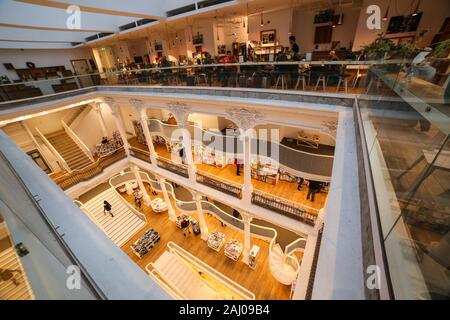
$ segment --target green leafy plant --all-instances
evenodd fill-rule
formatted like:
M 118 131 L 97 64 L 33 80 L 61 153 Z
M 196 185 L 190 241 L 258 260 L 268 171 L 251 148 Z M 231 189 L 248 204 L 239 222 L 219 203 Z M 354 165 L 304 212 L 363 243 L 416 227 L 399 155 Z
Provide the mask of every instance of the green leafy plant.
M 433 52 L 433 55 L 437 57 L 447 57 L 450 51 L 450 39 L 448 39 L 442 42 L 437 46 L 436 47 Z
M 391 50 L 394 46 L 394 44 L 392 40 L 384 38 L 384 33 L 380 33 L 376 39 L 370 44 L 368 45 L 362 46 L 361 50 L 364 55 L 366 59 L 382 59 L 387 52 L 391 51 Z

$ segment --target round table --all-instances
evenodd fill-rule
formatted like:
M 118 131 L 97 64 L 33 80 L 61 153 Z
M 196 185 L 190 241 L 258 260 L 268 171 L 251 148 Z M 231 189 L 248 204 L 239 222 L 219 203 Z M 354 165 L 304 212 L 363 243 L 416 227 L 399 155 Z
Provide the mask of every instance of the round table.
M 155 199 L 151 201 L 150 205 L 151 205 L 153 211 L 158 213 L 161 212 L 166 211 L 168 207 L 166 202 L 163 199 L 159 198 L 155 198 Z

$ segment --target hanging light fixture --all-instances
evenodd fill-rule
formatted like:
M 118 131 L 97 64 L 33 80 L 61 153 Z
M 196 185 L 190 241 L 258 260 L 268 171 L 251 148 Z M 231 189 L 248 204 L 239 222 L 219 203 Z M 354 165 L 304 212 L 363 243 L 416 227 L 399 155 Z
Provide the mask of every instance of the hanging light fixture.
M 263 11 L 261 11 L 260 20 L 260 26 L 264 26 Z
M 418 12 L 420 4 L 420 2 L 422 1 L 418 0 L 416 7 L 413 13 L 412 14 L 413 17 L 418 15 Z
M 390 7 L 391 2 L 390 0 L 384 16 L 382 19 L 383 21 L 387 21 L 388 19 L 388 15 Z

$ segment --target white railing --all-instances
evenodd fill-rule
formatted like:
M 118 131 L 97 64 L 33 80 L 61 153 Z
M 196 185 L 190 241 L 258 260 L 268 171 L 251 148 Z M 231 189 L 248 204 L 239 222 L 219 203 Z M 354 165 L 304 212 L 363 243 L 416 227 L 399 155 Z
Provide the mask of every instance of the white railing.
M 92 214 L 88 208 L 81 202 L 77 200 L 72 201 L 89 217 L 91 221 L 95 223 L 101 230 L 105 232 L 104 228 L 103 227 Z
M 280 282 L 289 285 L 293 283 L 296 280 L 300 267 L 298 260 L 293 256 L 289 254 L 285 254 L 284 264 L 281 267 L 274 264 L 275 259 L 274 256 L 273 248 L 276 244 L 276 240 L 278 235 L 276 230 L 272 228 L 261 226 L 256 224 L 250 223 L 251 236 L 264 240 L 269 241 L 269 268 L 274 277 Z M 201 201 L 203 210 L 213 215 L 228 226 L 240 232 L 244 232 L 244 221 L 227 213 L 218 207 L 213 203 L 203 200 Z M 172 197 L 178 210 L 189 214 L 197 211 L 195 201 L 184 201 L 177 198 L 174 191 L 173 187 L 170 183 L 166 182 L 166 188 L 168 192 Z M 143 181 L 148 183 L 156 190 L 161 191 L 160 183 L 157 181 L 150 178 L 146 172 L 140 172 Z M 299 238 L 286 247 L 288 248 L 292 247 L 298 244 L 298 242 L 305 240 L 304 238 Z M 285 265 L 286 263 L 291 265 L 295 271 L 286 270 Z
M 114 185 L 112 182 L 113 179 L 118 176 L 121 176 L 121 174 L 117 174 L 119 175 L 114 176 L 108 180 L 109 185 L 111 186 L 116 194 L 125 204 L 125 205 L 129 207 L 132 212 L 142 220 L 145 222 L 147 222 L 147 220 L 145 214 L 139 211 L 132 206 L 127 200 L 123 199 L 121 194 L 117 191 L 117 185 Z M 124 184 L 124 183 L 136 179 L 129 179 L 131 180 L 121 182 L 120 185 Z
M 166 290 L 174 299 L 181 300 L 188 300 L 186 296 L 177 288 L 174 286 L 172 286 L 159 274 L 157 269 L 155 268 L 153 263 L 149 263 L 145 268 L 147 272 L 153 280 L 154 280 Z
M 237 294 L 241 298 L 245 300 L 255 300 L 255 295 L 247 289 L 232 280 L 208 265 L 201 260 L 194 256 L 171 241 L 167 245 L 169 251 L 179 257 L 185 264 L 188 263 L 205 272 L 217 282 L 221 284 Z M 200 277 L 196 274 L 196 275 L 202 283 L 208 284 L 205 280 Z
M 298 251 L 303 251 L 307 240 L 304 238 L 299 238 L 297 239 L 286 246 L 284 252 L 285 255 L 292 255 L 295 251 L 300 250 Z
M 39 136 L 44 143 L 54 155 L 60 163 L 60 164 L 63 168 L 65 170 L 70 173 L 72 171 L 65 160 L 53 146 L 40 131 L 37 127 L 35 129 L 37 132 Z
M 75 133 L 62 119 L 61 122 L 61 123 L 65 131 L 69 136 L 80 148 L 93 163 L 94 161 L 94 159 L 90 150 L 85 144 Z

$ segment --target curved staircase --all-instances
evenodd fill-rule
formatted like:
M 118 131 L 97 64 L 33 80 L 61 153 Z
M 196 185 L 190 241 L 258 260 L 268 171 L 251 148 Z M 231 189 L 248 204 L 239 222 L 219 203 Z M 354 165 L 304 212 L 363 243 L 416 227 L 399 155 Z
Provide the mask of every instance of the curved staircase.
M 80 206 L 83 211 L 106 233 L 106 235 L 119 246 L 121 246 L 137 232 L 146 225 L 146 221 L 140 217 L 128 206 L 115 189 L 110 188 L 96 196 Z M 115 216 L 113 217 L 109 214 L 104 214 L 103 209 L 103 202 L 104 200 L 108 201 L 112 207 L 111 213 Z

